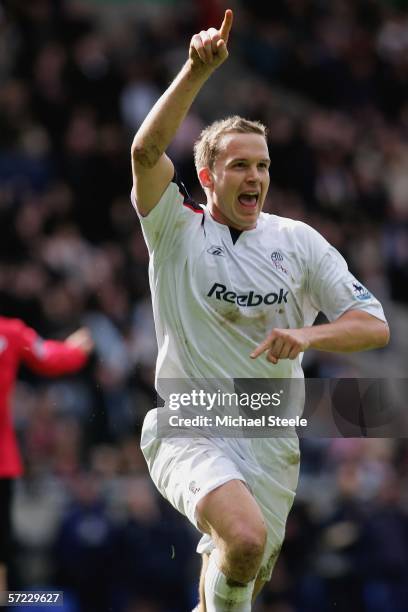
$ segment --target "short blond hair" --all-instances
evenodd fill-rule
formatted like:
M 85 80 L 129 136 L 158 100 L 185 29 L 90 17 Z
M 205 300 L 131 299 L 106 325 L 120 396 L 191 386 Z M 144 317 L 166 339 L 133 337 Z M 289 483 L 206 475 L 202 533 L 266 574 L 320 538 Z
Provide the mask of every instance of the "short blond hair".
M 194 160 L 197 171 L 204 167 L 208 167 L 212 169 L 220 149 L 219 144 L 222 136 L 226 134 L 235 133 L 253 133 L 261 135 L 267 140 L 267 129 L 261 122 L 257 121 L 248 120 L 237 115 L 215 121 L 203 130 L 194 145 Z

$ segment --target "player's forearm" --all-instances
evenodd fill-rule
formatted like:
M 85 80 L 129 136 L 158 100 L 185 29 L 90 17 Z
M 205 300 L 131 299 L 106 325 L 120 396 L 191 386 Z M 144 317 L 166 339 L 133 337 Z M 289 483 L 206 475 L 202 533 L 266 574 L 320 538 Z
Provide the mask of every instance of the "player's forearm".
M 190 58 L 169 87 L 156 103 L 146 118 L 136 134 L 132 146 L 132 156 L 135 164 L 147 168 L 152 168 L 169 146 L 182 122 L 187 114 L 196 96 L 213 71 L 206 69 L 199 70 L 193 68 Z
M 356 310 L 347 312 L 334 322 L 307 328 L 307 333 L 310 344 L 309 348 L 325 351 L 342 352 L 353 352 L 379 348 L 385 346 L 389 340 L 389 329 L 387 324 L 373 316 L 361 311 Z
M 66 342 L 51 340 L 44 340 L 37 346 L 23 354 L 23 361 L 30 369 L 39 374 L 52 377 L 76 372 L 84 366 L 88 358 L 87 352 L 79 347 L 71 346 Z

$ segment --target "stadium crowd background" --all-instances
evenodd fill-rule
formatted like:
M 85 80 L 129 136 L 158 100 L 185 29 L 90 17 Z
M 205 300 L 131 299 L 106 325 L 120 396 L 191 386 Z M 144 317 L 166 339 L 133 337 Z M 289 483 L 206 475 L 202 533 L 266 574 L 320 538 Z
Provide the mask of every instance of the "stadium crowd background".
M 22 318 L 45 336 L 62 338 L 82 324 L 90 326 L 96 345 L 95 356 L 83 374 L 52 383 L 22 372 L 14 400 L 15 421 L 25 458 L 26 474 L 17 487 L 14 509 L 16 555 L 11 574 L 11 587 L 24 589 L 57 585 L 65 591 L 65 610 L 72 612 L 185 612 L 194 606 L 198 565 L 194 549 L 198 534 L 153 491 L 138 445 L 141 420 L 155 400 L 152 385 L 156 349 L 147 276 L 147 251 L 129 199 L 131 180 L 129 152 L 132 136 L 147 112 L 183 62 L 191 34 L 220 22 L 224 7 L 234 8 L 235 18 L 229 63 L 207 84 L 169 152 L 189 189 L 202 201 L 191 155 L 192 142 L 209 120 L 236 113 L 265 122 L 269 129 L 272 185 L 265 210 L 305 220 L 324 234 L 346 257 L 354 273 L 382 300 L 391 326 L 392 342 L 385 350 L 346 358 L 310 352 L 305 361 L 308 376 L 405 376 L 408 344 L 408 12 L 403 1 L 379 0 L 253 0 L 137 1 L 11 0 L 0 4 L 0 286 L 1 314 Z M 286 543 L 271 582 L 256 609 L 263 612 L 408 612 L 408 444 L 402 439 L 321 439 L 303 441 L 302 473 L 298 497 L 288 522 Z

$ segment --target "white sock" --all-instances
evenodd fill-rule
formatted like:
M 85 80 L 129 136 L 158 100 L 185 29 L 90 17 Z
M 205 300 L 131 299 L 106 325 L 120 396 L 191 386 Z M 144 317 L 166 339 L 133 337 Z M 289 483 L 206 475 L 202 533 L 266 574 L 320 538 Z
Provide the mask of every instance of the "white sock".
M 205 576 L 205 594 L 206 608 L 207 612 L 251 612 L 251 602 L 255 579 L 243 586 L 230 586 L 227 582 L 227 578 L 219 569 L 217 563 L 220 555 L 216 549 L 211 553 Z

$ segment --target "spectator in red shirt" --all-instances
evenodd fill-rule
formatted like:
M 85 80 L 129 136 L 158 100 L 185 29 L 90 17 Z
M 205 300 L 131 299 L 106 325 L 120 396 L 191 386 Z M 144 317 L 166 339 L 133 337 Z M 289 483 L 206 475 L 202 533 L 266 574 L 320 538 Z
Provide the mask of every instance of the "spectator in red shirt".
M 10 399 L 14 388 L 19 366 L 23 364 L 36 373 L 53 377 L 77 371 L 84 366 L 93 347 L 93 342 L 88 330 L 84 328 L 79 329 L 64 341 L 44 340 L 32 329 L 19 320 L 0 317 L 0 593 L 7 588 L 7 565 L 10 557 L 11 509 L 12 488 L 13 480 L 22 475 L 23 467 L 13 426 L 10 405 Z

